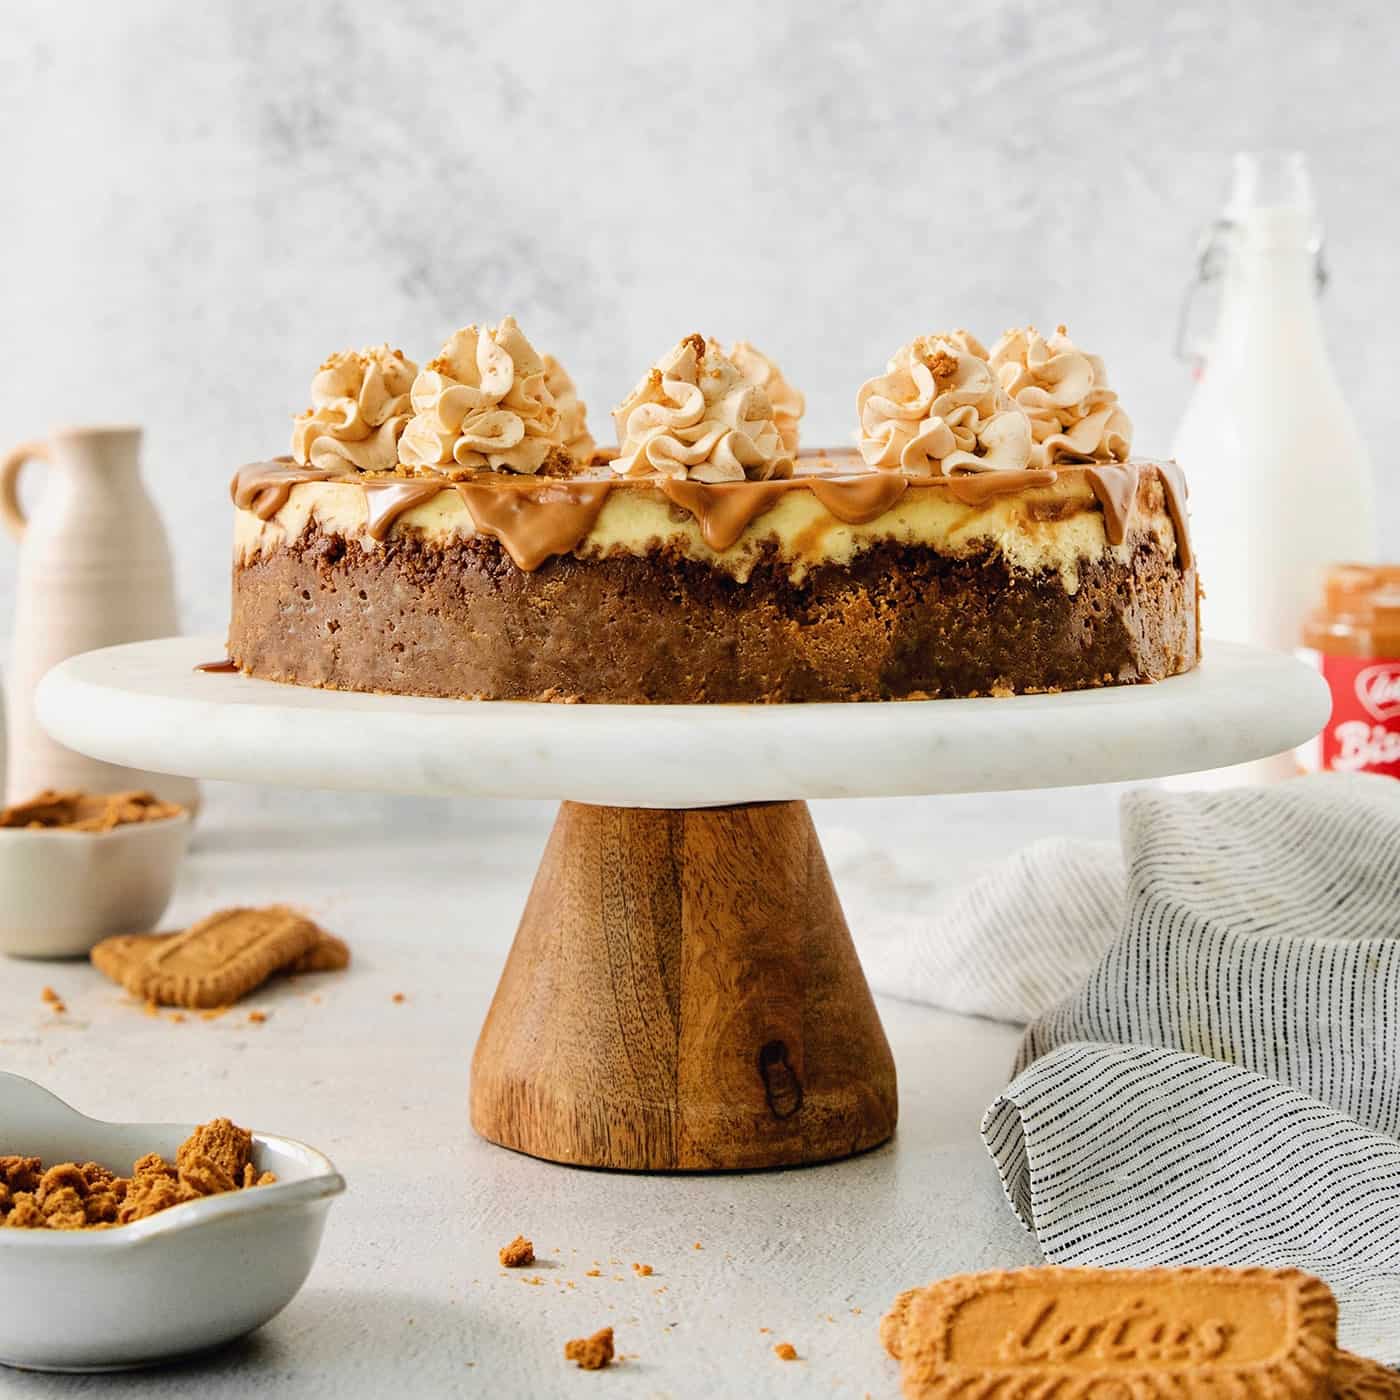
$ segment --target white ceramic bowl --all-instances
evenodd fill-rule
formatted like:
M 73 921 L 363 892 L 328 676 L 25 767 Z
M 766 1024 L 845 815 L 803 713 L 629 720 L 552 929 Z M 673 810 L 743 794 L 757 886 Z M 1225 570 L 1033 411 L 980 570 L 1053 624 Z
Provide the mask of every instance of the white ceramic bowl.
M 103 1231 L 64 1232 L 0 1228 L 0 1363 L 33 1370 L 102 1371 L 144 1366 L 226 1343 L 268 1322 L 292 1300 L 313 1266 L 331 1201 L 345 1184 L 326 1157 L 297 1141 L 254 1133 L 254 1162 L 258 1169 L 275 1171 L 279 1182 L 184 1204 L 130 1225 Z M 46 1163 L 93 1160 L 126 1173 L 137 1157 L 154 1150 L 171 1159 L 194 1125 L 147 1125 L 103 1122 L 85 1117 L 36 1084 L 15 1074 L 0 1073 L 0 1152 L 42 1156 Z
M 101 939 L 114 934 L 152 931 L 167 907 L 190 835 L 191 816 L 186 812 L 163 820 L 128 824 L 103 833 L 76 832 L 62 829 L 0 829 L 0 952 L 22 957 L 51 958 L 84 956 Z

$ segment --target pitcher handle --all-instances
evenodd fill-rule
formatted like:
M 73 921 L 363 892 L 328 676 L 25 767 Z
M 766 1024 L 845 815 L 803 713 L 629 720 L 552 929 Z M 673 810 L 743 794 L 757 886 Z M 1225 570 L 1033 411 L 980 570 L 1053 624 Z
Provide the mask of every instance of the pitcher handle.
M 50 454 L 48 444 L 42 441 L 33 441 L 16 446 L 0 463 L 0 518 L 13 536 L 19 538 L 23 534 L 28 522 L 21 505 L 18 492 L 19 479 L 22 469 L 28 462 L 35 460 L 49 462 Z

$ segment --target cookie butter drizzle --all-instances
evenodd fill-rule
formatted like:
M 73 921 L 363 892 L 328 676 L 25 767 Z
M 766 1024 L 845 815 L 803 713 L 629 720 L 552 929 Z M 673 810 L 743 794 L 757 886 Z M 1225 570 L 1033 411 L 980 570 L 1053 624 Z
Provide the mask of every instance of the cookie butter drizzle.
M 382 542 L 399 516 L 436 495 L 442 487 L 441 483 L 420 480 L 398 481 L 381 479 L 362 482 L 366 494 L 367 514 L 367 531 L 374 540 Z
M 521 570 L 533 573 L 547 558 L 575 550 L 593 527 L 611 490 L 626 487 L 622 479 L 534 478 L 529 485 L 482 479 L 452 483 L 446 480 L 369 478 L 358 472 L 327 472 L 299 467 L 288 458 L 244 466 L 234 477 L 231 493 L 235 504 L 267 522 L 286 504 L 294 485 L 312 482 L 357 483 L 367 492 L 367 531 L 377 542 L 386 539 L 397 517 L 442 491 L 456 488 L 478 530 L 498 539 Z M 652 484 L 696 520 L 706 544 L 718 553 L 733 546 L 747 528 L 793 490 L 808 490 L 835 518 L 852 525 L 868 523 L 893 508 L 910 487 L 945 490 L 961 504 L 977 509 L 997 497 L 1053 485 L 1059 477 L 1055 469 L 996 470 L 959 476 L 915 479 L 892 472 L 843 473 L 825 454 L 812 453 L 808 470 L 783 480 L 711 483 L 661 477 Z M 1081 465 L 1102 510 L 1109 544 L 1122 545 L 1129 532 L 1142 470 L 1155 468 L 1162 483 L 1165 503 L 1175 531 L 1182 568 L 1193 563 L 1185 510 L 1185 481 L 1177 464 L 1128 462 Z
M 1048 469 L 1008 469 L 948 477 L 942 481 L 952 496 L 962 504 L 972 507 L 980 507 L 997 496 L 1012 494 L 1028 489 L 1053 485 L 1058 478 L 1057 471 Z
M 292 458 L 285 456 L 243 467 L 235 475 L 231 484 L 231 496 L 237 509 L 250 511 L 263 521 L 269 521 L 286 504 L 295 485 L 323 481 L 353 481 L 361 478 L 355 471 L 338 472 L 298 466 Z
M 478 530 L 498 539 L 521 571 L 534 572 L 547 558 L 573 550 L 593 526 L 609 492 L 608 482 L 555 481 L 529 488 L 502 490 L 486 483 L 458 482 L 456 487 Z
M 1162 481 L 1165 499 L 1176 535 L 1180 565 L 1184 569 L 1191 567 L 1195 559 L 1191 545 L 1186 504 L 1187 488 L 1184 473 L 1174 459 L 1156 464 L 1159 477 Z
M 695 519 L 707 545 L 717 552 L 731 548 L 754 519 L 775 507 L 787 488 L 785 481 L 707 483 L 680 478 L 666 478 L 658 483 L 663 494 Z
M 1120 545 L 1126 539 L 1128 528 L 1136 502 L 1140 476 L 1139 464 L 1132 462 L 1117 462 L 1085 466 L 1085 475 L 1103 511 L 1106 535 L 1111 545 Z
M 847 524 L 858 525 L 872 521 L 893 507 L 903 495 L 908 486 L 908 478 L 885 473 L 854 478 L 838 479 L 811 477 L 807 480 L 813 495 L 833 515 Z
M 1082 469 L 1103 511 L 1106 537 L 1113 546 L 1125 542 L 1136 507 L 1140 479 L 1144 468 L 1154 468 L 1162 486 L 1165 505 L 1175 533 L 1180 565 L 1184 570 L 1195 562 L 1190 540 L 1184 475 L 1175 461 L 1147 464 L 1128 460 L 1124 462 L 1087 464 Z

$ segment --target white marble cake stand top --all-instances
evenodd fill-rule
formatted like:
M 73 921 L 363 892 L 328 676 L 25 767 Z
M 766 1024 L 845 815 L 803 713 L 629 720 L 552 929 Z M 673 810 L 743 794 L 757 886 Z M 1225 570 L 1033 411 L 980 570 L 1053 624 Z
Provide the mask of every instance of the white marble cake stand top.
M 610 706 L 458 701 L 327 691 L 193 669 L 224 654 L 216 638 L 181 637 L 120 646 L 73 657 L 45 676 L 37 696 L 41 721 L 61 743 L 102 759 L 145 769 L 213 779 L 425 795 L 569 799 L 622 806 L 687 807 L 751 801 L 996 791 L 1157 777 L 1264 758 L 1310 739 L 1328 717 L 1329 696 L 1321 679 L 1292 657 L 1228 644 L 1210 644 L 1198 670 L 1157 684 L 1025 697 L 890 703 L 751 706 Z

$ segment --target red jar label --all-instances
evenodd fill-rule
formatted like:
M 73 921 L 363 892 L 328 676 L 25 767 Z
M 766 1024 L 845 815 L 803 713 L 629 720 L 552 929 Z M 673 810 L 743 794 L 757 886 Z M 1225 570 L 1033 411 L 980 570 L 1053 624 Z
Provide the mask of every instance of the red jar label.
M 1319 657 L 1321 670 L 1332 692 L 1332 714 L 1320 737 L 1321 768 L 1341 772 L 1372 772 L 1400 778 L 1400 659 L 1343 657 L 1324 654 Z

